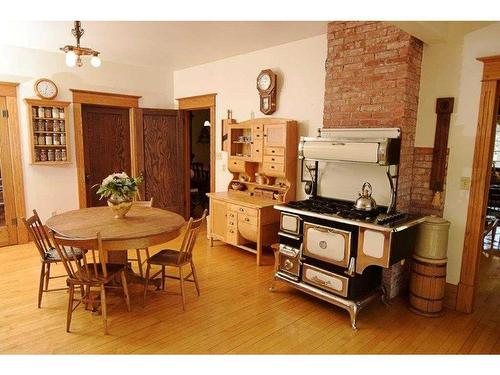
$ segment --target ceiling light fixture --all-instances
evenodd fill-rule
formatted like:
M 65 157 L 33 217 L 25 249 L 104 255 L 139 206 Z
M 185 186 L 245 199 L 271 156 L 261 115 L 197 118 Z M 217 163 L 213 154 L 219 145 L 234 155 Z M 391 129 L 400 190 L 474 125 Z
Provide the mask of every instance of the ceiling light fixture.
M 66 53 L 66 65 L 70 67 L 74 67 L 75 65 L 79 67 L 83 65 L 81 58 L 81 56 L 91 56 L 91 65 L 97 68 L 101 65 L 101 61 L 98 56 L 100 52 L 97 51 L 90 48 L 82 47 L 80 45 L 80 39 L 84 33 L 84 29 L 81 28 L 81 21 L 74 21 L 74 27 L 72 30 L 72 35 L 76 38 L 77 46 L 67 45 L 59 49 Z

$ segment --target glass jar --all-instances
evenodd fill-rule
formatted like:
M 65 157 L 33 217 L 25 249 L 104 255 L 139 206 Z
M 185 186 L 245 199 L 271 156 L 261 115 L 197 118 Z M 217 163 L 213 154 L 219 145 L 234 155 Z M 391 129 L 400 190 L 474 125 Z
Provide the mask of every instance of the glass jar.
M 61 158 L 62 154 L 61 156 L 61 151 L 60 149 L 56 149 L 55 152 L 55 161 L 59 161 L 63 160 Z
M 53 143 L 54 145 L 58 145 L 62 144 L 60 142 L 60 138 L 59 134 L 53 134 Z
M 60 121 L 53 121 L 53 130 L 54 132 L 58 132 L 60 131 L 59 122 Z
M 43 107 L 38 107 L 38 117 L 40 118 L 44 118 L 45 116 L 45 108 Z
M 51 134 L 46 134 L 45 137 L 45 144 L 48 145 L 52 145 L 53 143 L 53 138 Z
M 64 132 L 65 130 L 65 122 L 63 121 L 59 121 L 59 128 L 61 132 Z
M 66 137 L 65 133 L 62 133 L 60 136 L 60 143 L 61 145 L 65 145 L 66 143 Z
M 38 107 L 34 106 L 32 108 L 32 117 L 38 117 Z
M 38 144 L 41 145 L 45 145 L 45 134 L 41 133 L 38 136 Z
M 59 118 L 64 120 L 65 118 L 65 112 L 64 108 L 59 108 Z
M 40 151 L 39 149 L 35 149 L 35 154 L 34 152 L 35 158 L 35 162 L 40 161 Z
M 59 118 L 59 108 L 53 107 L 52 110 L 52 118 Z
M 54 151 L 53 149 L 49 149 L 47 152 L 47 160 L 49 161 L 53 161 L 55 160 L 55 156 Z
M 43 117 L 47 118 L 51 118 L 52 116 L 52 109 L 50 107 L 46 107 L 45 110 L 45 116 Z
M 40 154 L 40 161 L 45 162 L 43 161 L 47 161 L 47 153 L 45 149 L 41 149 Z
M 52 129 L 51 122 L 47 120 L 45 120 L 44 123 L 44 130 L 47 131 L 51 131 Z
M 38 137 L 35 133 L 34 138 L 34 145 L 38 145 Z
M 66 161 L 67 159 L 67 154 L 66 149 L 62 149 L 61 152 L 61 161 Z

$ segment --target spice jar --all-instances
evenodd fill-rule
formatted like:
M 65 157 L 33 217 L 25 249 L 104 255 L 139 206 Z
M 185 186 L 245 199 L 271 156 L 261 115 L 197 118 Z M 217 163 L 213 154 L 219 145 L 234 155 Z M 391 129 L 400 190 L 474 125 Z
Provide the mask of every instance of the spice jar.
M 38 117 L 38 107 L 33 106 L 32 109 L 32 117 Z
M 60 131 L 59 122 L 60 121 L 53 121 L 53 131 L 56 132 Z
M 45 136 L 45 144 L 47 145 L 51 145 L 53 144 L 53 140 L 52 135 L 47 133 Z
M 56 145 L 60 145 L 60 139 L 59 134 L 53 134 L 53 144 Z
M 46 107 L 45 110 L 45 116 L 43 117 L 47 118 L 51 118 L 52 116 L 52 111 L 50 107 Z
M 64 108 L 59 108 L 59 118 L 61 119 L 65 119 L 65 113 Z
M 43 130 L 47 131 L 51 131 L 51 125 L 49 121 L 47 120 L 45 120 L 44 123 L 44 128 Z
M 59 108 L 53 107 L 52 110 L 52 118 L 59 118 Z
M 53 149 L 49 149 L 47 153 L 47 160 L 50 161 L 54 161 L 55 159 L 54 151 Z
M 40 151 L 39 149 L 35 149 L 35 162 L 40 161 Z
M 34 145 L 38 145 L 38 137 L 35 133 L 34 138 Z
M 60 136 L 60 143 L 61 145 L 65 145 L 66 143 L 66 137 L 65 133 L 62 133 Z
M 44 118 L 45 116 L 45 108 L 43 107 L 38 107 L 38 117 L 40 118 Z
M 61 161 L 61 151 L 60 149 L 56 149 L 55 152 L 55 161 Z
M 61 159 L 62 161 L 66 161 L 67 160 L 67 156 L 66 149 L 62 149 L 61 152 Z
M 63 121 L 59 121 L 59 128 L 61 132 L 64 132 L 65 130 L 65 122 Z
M 40 154 L 40 161 L 47 161 L 47 153 L 45 149 L 41 149 Z
M 39 145 L 43 145 L 47 144 L 45 142 L 45 134 L 41 133 L 38 136 L 38 143 Z

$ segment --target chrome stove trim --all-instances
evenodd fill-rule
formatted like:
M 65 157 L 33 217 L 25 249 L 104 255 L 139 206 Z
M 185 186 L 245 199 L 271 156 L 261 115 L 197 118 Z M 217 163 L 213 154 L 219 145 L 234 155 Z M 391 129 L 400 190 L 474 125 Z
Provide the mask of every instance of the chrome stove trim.
M 307 284 L 290 279 L 279 272 L 277 272 L 274 277 L 275 280 L 284 282 L 297 289 L 310 295 L 323 300 L 344 309 L 349 312 L 351 324 L 351 327 L 355 330 L 357 330 L 356 321 L 358 313 L 369 303 L 381 294 L 381 290 L 376 290 L 362 299 L 357 301 L 347 299 L 327 292 Z M 271 285 L 270 291 L 274 291 L 274 285 Z
M 274 205 L 273 207 L 277 210 L 287 212 L 323 219 L 331 221 L 344 223 L 357 226 L 371 229 L 379 231 L 390 232 L 398 232 L 414 226 L 419 224 L 425 221 L 425 217 L 420 217 L 405 221 L 395 226 L 387 226 L 369 223 L 364 222 L 340 217 L 336 215 L 322 214 L 309 211 L 296 209 L 288 206 L 282 205 Z

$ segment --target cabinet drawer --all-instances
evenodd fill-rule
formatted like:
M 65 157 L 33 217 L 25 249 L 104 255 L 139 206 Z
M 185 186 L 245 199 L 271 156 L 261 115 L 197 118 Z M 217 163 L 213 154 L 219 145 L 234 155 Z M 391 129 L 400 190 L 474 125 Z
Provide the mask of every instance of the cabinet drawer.
M 238 216 L 238 223 L 245 223 L 257 226 L 257 217 L 255 216 L 251 216 L 241 213 L 239 213 Z
M 236 212 L 239 214 L 245 214 L 251 216 L 257 216 L 257 210 L 255 209 L 245 207 L 232 204 L 230 210 Z
M 348 295 L 349 278 L 344 276 L 339 275 L 304 263 L 302 277 L 303 281 L 307 283 L 336 294 L 345 297 Z
M 226 236 L 226 240 L 228 243 L 237 245 L 239 242 L 239 238 L 238 229 L 235 227 L 228 227 L 227 230 Z
M 272 163 L 263 163 L 263 171 L 266 175 L 275 176 L 283 176 L 285 171 L 285 169 L 284 164 Z
M 256 140 L 263 140 L 264 136 L 264 133 L 262 132 L 255 132 L 252 134 L 254 142 Z
M 237 220 L 234 218 L 230 218 L 228 214 L 227 222 L 227 226 L 228 228 L 232 227 L 236 228 L 237 226 Z M 235 214 L 234 216 L 236 216 Z
M 264 151 L 265 153 L 265 155 L 273 155 L 284 156 L 284 148 L 282 147 L 265 147 Z
M 275 163 L 284 164 L 285 160 L 286 159 L 282 156 L 274 156 L 265 155 L 263 160 L 264 160 L 265 163 Z
M 252 143 L 251 152 L 251 156 L 253 161 L 261 162 L 262 161 L 263 149 L 263 141 L 261 140 L 254 140 Z
M 245 172 L 245 162 L 240 160 L 232 159 L 234 158 L 229 158 L 228 163 L 228 170 L 232 172 Z

